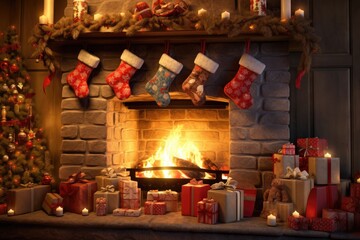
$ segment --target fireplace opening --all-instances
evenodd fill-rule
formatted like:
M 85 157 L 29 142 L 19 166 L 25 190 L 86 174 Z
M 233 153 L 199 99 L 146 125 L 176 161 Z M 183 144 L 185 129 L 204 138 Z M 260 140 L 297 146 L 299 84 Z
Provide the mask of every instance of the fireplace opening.
M 135 97 L 122 101 L 115 99 L 108 101 L 108 114 L 112 117 L 111 121 L 115 124 L 108 124 L 108 154 L 112 154 L 117 163 L 129 169 L 132 179 L 136 180 L 145 189 L 151 188 L 156 183 L 162 182 L 158 188 L 168 186 L 174 190 L 174 184 L 180 186 L 193 178 L 211 183 L 225 179 L 229 171 L 229 104 L 227 99 L 209 99 L 206 104 L 200 107 L 195 107 L 189 99 L 181 99 L 174 97 L 171 104 L 165 108 L 157 107 L 155 102 L 143 97 Z

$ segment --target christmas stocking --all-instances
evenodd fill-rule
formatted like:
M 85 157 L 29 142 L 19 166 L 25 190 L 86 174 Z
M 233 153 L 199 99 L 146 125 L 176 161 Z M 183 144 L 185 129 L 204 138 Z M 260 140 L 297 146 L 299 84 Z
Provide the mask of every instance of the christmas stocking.
M 250 88 L 253 82 L 257 77 L 257 76 L 261 74 L 265 68 L 264 64 L 250 55 L 245 53 L 242 56 L 239 62 L 240 67 L 237 73 L 233 79 L 224 87 L 224 91 L 227 96 L 239 107 L 243 109 L 247 109 L 252 106 L 253 102 L 252 97 L 250 93 Z
M 136 55 L 125 49 L 122 54 L 120 58 L 121 60 L 120 64 L 117 69 L 106 77 L 106 81 L 113 90 L 117 98 L 121 100 L 126 99 L 131 95 L 131 91 L 130 87 L 129 82 L 131 78 L 135 73 L 137 69 L 140 69 L 144 62 L 144 60 L 136 56 Z
M 79 61 L 77 65 L 74 70 L 67 75 L 67 83 L 71 86 L 74 91 L 76 96 L 80 98 L 84 98 L 84 97 L 88 96 L 89 92 L 88 84 L 87 83 L 89 76 L 91 73 L 93 69 L 97 67 L 100 61 L 100 60 L 97 56 L 92 55 L 84 50 L 81 50 L 78 56 Z
M 171 100 L 168 91 L 171 84 L 177 74 L 179 74 L 183 67 L 183 65 L 179 62 L 164 53 L 161 57 L 159 61 L 160 66 L 157 72 L 153 78 L 149 81 L 147 83 L 145 87 L 146 91 L 154 98 L 158 106 L 163 107 L 168 106 Z
M 199 106 L 205 103 L 206 99 L 204 89 L 204 85 L 208 78 L 211 73 L 215 73 L 219 65 L 215 62 L 203 54 L 199 52 L 194 61 L 195 65 L 191 73 L 187 79 L 183 82 L 182 87 L 183 91 L 189 95 L 194 105 Z

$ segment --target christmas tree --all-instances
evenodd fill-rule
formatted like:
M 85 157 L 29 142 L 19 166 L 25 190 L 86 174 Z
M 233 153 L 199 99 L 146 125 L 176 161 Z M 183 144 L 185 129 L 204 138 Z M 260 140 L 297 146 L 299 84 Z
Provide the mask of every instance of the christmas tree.
M 15 26 L 10 26 L 6 34 L 0 32 L 0 103 L 1 111 L 0 134 L 0 203 L 5 202 L 6 192 L 9 189 L 16 188 L 28 183 L 43 184 L 49 184 L 51 180 L 49 173 L 51 166 L 47 151 L 46 142 L 42 128 L 37 128 L 35 118 L 33 114 L 32 100 L 34 92 L 30 84 L 30 77 L 24 65 L 20 50 L 20 46 L 17 32 Z

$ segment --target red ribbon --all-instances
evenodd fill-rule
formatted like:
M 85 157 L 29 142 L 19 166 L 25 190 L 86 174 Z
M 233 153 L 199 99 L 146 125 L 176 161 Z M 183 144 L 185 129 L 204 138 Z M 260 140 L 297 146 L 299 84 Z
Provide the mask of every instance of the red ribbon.
M 331 184 L 331 158 L 327 158 L 327 180 L 328 184 Z
M 76 183 L 86 183 L 90 182 L 88 180 L 84 178 L 86 174 L 80 171 L 78 173 L 74 173 L 68 177 L 67 183 L 73 184 Z
M 304 71 L 306 70 L 303 70 L 299 72 L 296 78 L 296 82 L 295 85 L 297 89 L 299 89 L 301 85 L 301 81 L 306 72 Z
M 43 83 L 43 91 L 45 95 L 46 93 L 46 89 L 50 84 L 54 76 L 54 73 L 50 73 L 49 75 L 44 78 Z

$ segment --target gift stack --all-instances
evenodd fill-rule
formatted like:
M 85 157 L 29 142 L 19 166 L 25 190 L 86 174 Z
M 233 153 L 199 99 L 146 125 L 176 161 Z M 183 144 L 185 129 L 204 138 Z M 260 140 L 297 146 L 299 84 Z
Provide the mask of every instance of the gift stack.
M 360 227 L 360 174 L 355 176 L 356 182 L 357 183 L 351 183 L 350 188 L 350 196 L 346 196 L 342 197 L 341 202 L 341 210 L 346 211 L 344 212 L 350 213 L 354 215 L 354 229 L 359 229 Z
M 141 212 L 141 190 L 138 186 L 138 182 L 131 180 L 119 180 L 120 202 L 120 208 L 117 208 L 113 210 L 113 215 L 120 216 L 140 216 Z
M 270 188 L 264 192 L 264 197 L 263 210 L 261 215 L 265 217 L 271 214 L 275 215 L 280 221 L 284 221 L 286 222 L 294 210 L 301 215 L 305 214 L 306 207 L 308 196 L 314 184 L 312 179 L 308 178 L 308 174 L 305 170 L 301 171 L 299 168 L 299 155 L 295 155 L 295 146 L 291 143 L 286 143 L 278 153 L 273 154 L 273 170 L 275 178 L 272 183 Z
M 148 210 L 154 201 L 159 202 L 165 202 L 166 208 L 166 212 L 177 212 L 178 210 L 178 194 L 176 191 L 166 190 L 167 191 L 150 190 L 147 194 L 147 201 L 145 202 L 145 206 L 150 206 L 146 209 Z M 145 211 L 147 212 L 146 214 L 150 213 L 150 211 Z
M 105 215 L 109 213 L 113 213 L 114 210 L 120 207 L 120 198 L 119 185 L 121 180 L 130 180 L 130 176 L 123 176 L 122 172 L 118 173 L 112 168 L 108 167 L 101 170 L 102 175 L 94 177 L 97 184 L 98 191 L 94 193 L 94 209 L 97 215 Z
M 50 192 L 51 188 L 50 185 L 39 185 L 31 183 L 26 184 L 21 184 L 21 188 L 11 189 L 7 191 L 7 204 L 3 205 L 3 207 L 7 207 L 8 214 L 11 211 L 11 215 L 18 215 L 33 212 L 42 209 L 42 205 L 45 198 L 46 194 Z

